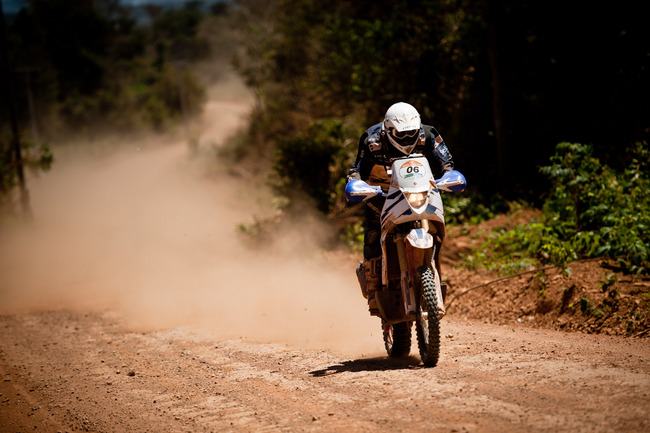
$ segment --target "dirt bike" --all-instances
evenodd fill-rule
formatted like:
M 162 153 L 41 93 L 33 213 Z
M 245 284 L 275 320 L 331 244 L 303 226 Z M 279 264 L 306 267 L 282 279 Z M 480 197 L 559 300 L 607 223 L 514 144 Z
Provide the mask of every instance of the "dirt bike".
M 434 179 L 429 163 L 422 155 L 413 155 L 393 161 L 389 172 L 390 186 L 386 193 L 378 186 L 372 186 L 361 180 L 350 180 L 346 186 L 346 199 L 357 203 L 378 196 L 386 196 L 380 219 L 381 227 L 381 283 L 374 292 L 378 312 L 374 313 L 381 318 L 385 347 L 389 357 L 404 357 L 411 352 L 411 324 L 415 323 L 419 352 L 424 365 L 430 367 L 437 365 L 440 348 L 440 320 L 445 313 L 443 288 L 440 279 L 439 252 L 445 236 L 445 224 L 441 192 L 458 192 L 465 189 L 466 181 L 461 173 L 454 170 L 446 172 L 440 179 Z M 368 295 L 364 279 L 360 276 L 360 282 L 364 296 Z

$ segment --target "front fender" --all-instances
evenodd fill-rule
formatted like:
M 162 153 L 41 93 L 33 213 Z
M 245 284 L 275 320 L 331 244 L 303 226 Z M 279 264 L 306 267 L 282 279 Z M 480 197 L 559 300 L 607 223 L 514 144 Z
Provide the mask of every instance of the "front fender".
M 432 248 L 434 244 L 434 240 L 432 235 L 422 228 L 412 229 L 407 236 L 406 239 L 409 243 L 409 244 L 415 248 L 422 249 L 427 249 Z

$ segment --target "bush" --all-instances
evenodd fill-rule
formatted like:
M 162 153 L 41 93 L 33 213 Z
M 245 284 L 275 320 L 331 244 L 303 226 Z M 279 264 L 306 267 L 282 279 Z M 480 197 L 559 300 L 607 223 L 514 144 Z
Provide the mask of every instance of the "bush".
M 648 236 L 650 225 L 650 196 L 648 192 L 650 185 L 649 162 L 650 152 L 646 143 L 639 143 L 630 151 L 630 165 L 621 173 L 617 173 L 594 157 L 590 146 L 578 144 L 560 143 L 556 149 L 556 153 L 551 159 L 551 165 L 542 168 L 541 172 L 549 177 L 553 186 L 552 192 L 544 207 L 548 229 L 548 236 L 560 240 L 564 247 L 576 257 L 607 257 L 615 259 L 628 271 L 636 273 L 648 273 Z
M 549 165 L 539 170 L 549 178 L 552 188 L 543 206 L 543 215 L 541 221 L 519 225 L 512 230 L 494 233 L 482 248 L 494 252 L 490 258 L 485 257 L 483 262 L 493 264 L 511 261 L 517 255 L 530 257 L 542 263 L 551 263 L 565 268 L 568 263 L 577 259 L 602 257 L 616 260 L 624 271 L 634 273 L 648 273 L 650 269 L 648 253 L 648 236 L 650 225 L 650 174 L 649 166 L 650 154 L 647 143 L 638 143 L 630 152 L 629 158 L 630 164 L 622 173 L 618 173 L 593 156 L 591 145 L 559 143 Z
M 298 191 L 304 192 L 315 201 L 317 208 L 324 213 L 328 213 L 339 196 L 337 187 L 339 182 L 345 175 L 349 166 L 347 159 L 350 147 L 355 144 L 348 137 L 352 136 L 349 126 L 339 119 L 326 119 L 313 123 L 307 132 L 289 137 L 278 139 L 273 170 L 276 177 L 275 187 L 278 192 L 284 196 L 291 197 Z
M 502 209 L 504 201 L 501 197 L 485 198 L 476 195 L 456 194 L 444 194 L 443 200 L 446 224 L 465 224 L 474 225 L 495 217 Z
M 11 145 L 11 140 L 9 138 L 0 140 L 0 208 L 5 208 L 10 209 L 14 205 L 13 201 L 12 193 L 19 183 L 18 176 L 18 166 L 15 157 L 14 151 Z M 51 168 L 54 158 L 49 145 L 45 144 L 38 146 L 33 141 L 22 141 L 20 144 L 23 169 L 28 169 L 35 172 L 42 171 L 47 171 Z

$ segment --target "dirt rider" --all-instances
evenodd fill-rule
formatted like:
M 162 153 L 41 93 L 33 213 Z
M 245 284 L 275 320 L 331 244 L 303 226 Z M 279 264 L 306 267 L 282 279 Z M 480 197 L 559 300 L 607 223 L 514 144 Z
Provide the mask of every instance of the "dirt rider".
M 389 107 L 385 115 L 384 121 L 370 127 L 360 137 L 357 157 L 348 174 L 348 180 L 361 179 L 371 185 L 378 185 L 386 193 L 390 183 L 387 171 L 395 159 L 415 153 L 425 156 L 434 172 L 438 170 L 442 173 L 453 169 L 452 156 L 438 131 L 432 126 L 422 124 L 418 111 L 409 103 L 399 102 Z M 380 214 L 386 197 L 375 197 L 366 201 L 363 261 L 357 270 L 363 293 L 367 299 L 370 312 L 378 312 L 374 294 L 381 284 Z

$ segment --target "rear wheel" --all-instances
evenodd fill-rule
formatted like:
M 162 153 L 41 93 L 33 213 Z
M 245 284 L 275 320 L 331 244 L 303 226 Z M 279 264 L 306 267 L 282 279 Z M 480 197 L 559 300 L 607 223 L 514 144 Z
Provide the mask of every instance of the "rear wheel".
M 432 367 L 436 365 L 439 359 L 440 343 L 440 320 L 437 307 L 436 288 L 436 281 L 434 277 L 434 271 L 426 266 L 422 266 L 416 270 L 416 284 L 418 284 L 421 294 L 418 307 L 416 325 L 418 345 L 423 364 L 428 367 Z
M 410 353 L 411 343 L 411 322 L 402 322 L 386 326 L 384 329 L 384 340 L 386 351 L 390 357 L 405 357 Z

